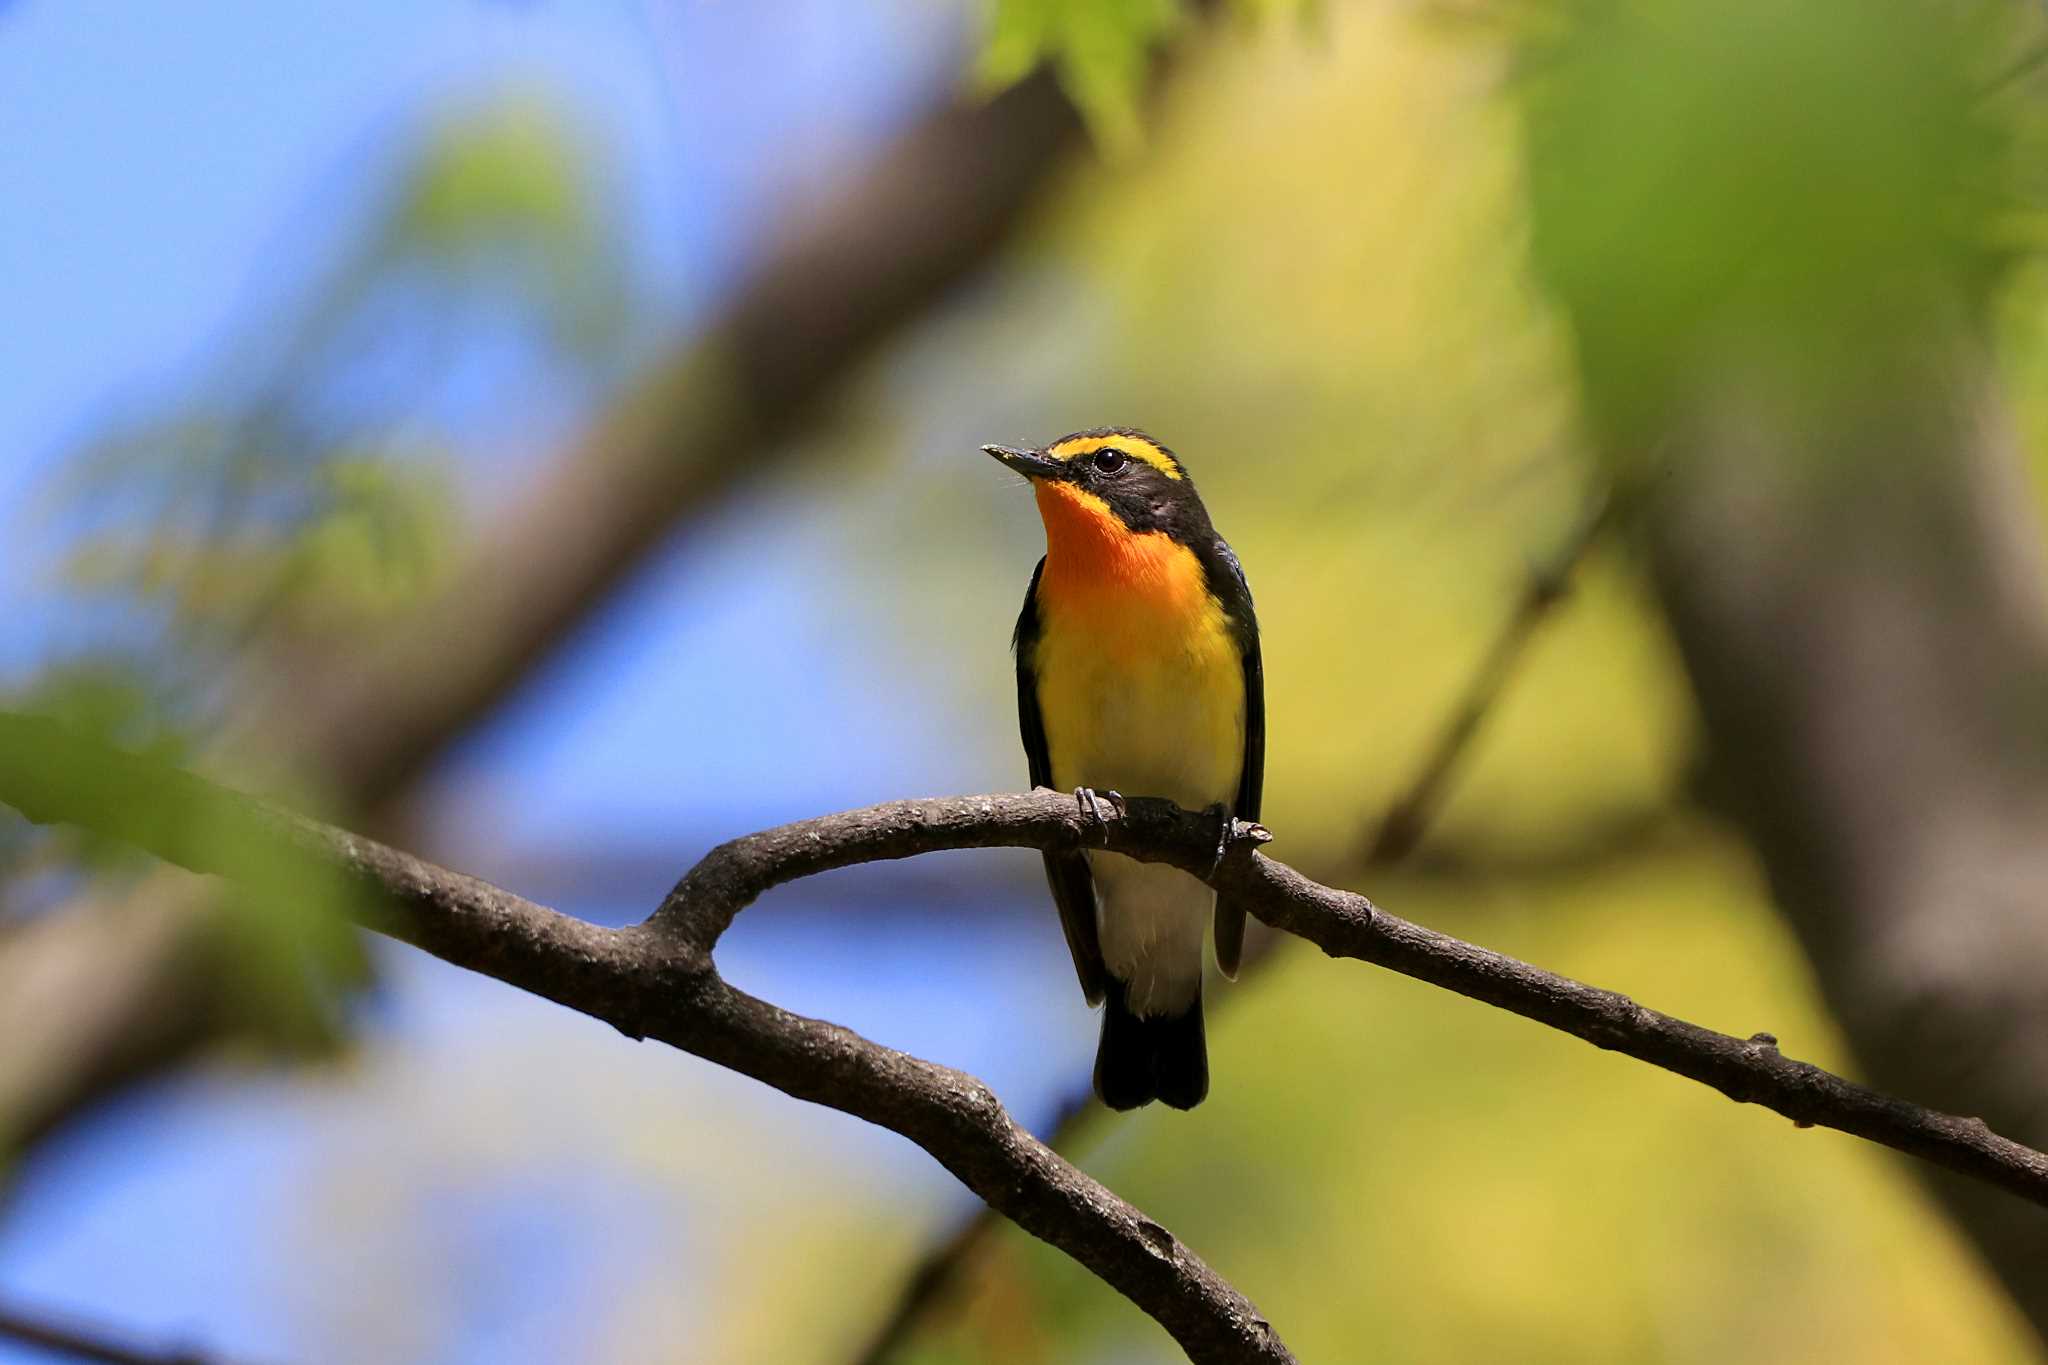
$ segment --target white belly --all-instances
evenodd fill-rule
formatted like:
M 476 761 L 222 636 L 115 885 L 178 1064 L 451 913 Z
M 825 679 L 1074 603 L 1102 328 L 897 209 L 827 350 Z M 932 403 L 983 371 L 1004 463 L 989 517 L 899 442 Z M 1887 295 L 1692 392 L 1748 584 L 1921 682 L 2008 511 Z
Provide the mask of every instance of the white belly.
M 1178 869 L 1104 852 L 1088 854 L 1098 896 L 1097 925 L 1104 963 L 1110 975 L 1126 984 L 1128 1008 L 1140 1016 L 1179 1015 L 1198 995 L 1202 974 L 1204 933 L 1214 911 L 1214 893 L 1208 886 Z

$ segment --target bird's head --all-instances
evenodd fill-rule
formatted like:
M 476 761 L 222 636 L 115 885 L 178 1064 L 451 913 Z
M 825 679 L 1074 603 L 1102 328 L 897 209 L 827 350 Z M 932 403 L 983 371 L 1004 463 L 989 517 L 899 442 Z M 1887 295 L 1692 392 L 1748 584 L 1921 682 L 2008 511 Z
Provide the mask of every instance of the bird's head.
M 1171 450 L 1145 433 L 1129 428 L 1098 428 L 1067 435 L 1035 451 L 988 444 L 982 450 L 1031 482 L 1047 532 L 1049 552 L 1056 558 L 1112 550 L 1137 538 L 1162 535 L 1184 546 L 1212 533 L 1206 512 L 1183 466 Z

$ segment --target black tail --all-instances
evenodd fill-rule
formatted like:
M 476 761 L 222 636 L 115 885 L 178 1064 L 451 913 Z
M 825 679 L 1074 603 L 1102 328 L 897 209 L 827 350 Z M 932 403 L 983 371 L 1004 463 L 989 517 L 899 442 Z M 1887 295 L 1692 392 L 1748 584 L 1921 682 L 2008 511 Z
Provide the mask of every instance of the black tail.
M 1202 1007 L 1199 992 L 1186 1010 L 1177 1016 L 1141 1018 L 1127 1008 L 1125 984 L 1112 978 L 1107 981 L 1102 1028 L 1094 1072 L 1095 1092 L 1108 1107 L 1122 1112 L 1158 1099 L 1172 1107 L 1187 1110 L 1200 1103 L 1208 1091 L 1208 1072 Z

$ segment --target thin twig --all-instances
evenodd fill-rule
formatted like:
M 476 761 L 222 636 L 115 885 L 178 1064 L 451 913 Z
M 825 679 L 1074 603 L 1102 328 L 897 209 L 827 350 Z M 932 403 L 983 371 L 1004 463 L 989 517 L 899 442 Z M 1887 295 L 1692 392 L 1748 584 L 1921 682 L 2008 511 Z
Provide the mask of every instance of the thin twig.
M 2048 62 L 2048 40 L 2036 44 L 2025 51 L 2007 67 L 1980 86 L 1976 93 L 1978 100 L 1987 99 L 2003 90 L 2028 78 Z
M 1994 1134 L 1980 1119 L 1951 1116 L 1878 1092 L 1782 1054 L 1768 1033 L 1738 1039 L 1392 916 L 1360 895 L 1323 886 L 1256 851 L 1267 831 L 1239 822 L 1219 863 L 1212 818 L 1144 797 L 1095 823 L 1065 795 L 1048 792 L 900 801 L 798 822 L 728 842 L 706 854 L 645 923 L 618 931 L 591 925 L 376 843 L 85 739 L 47 719 L 0 713 L 0 800 L 38 821 L 79 823 L 197 871 L 273 876 L 281 846 L 339 869 L 371 897 L 355 912 L 362 923 L 443 958 L 607 1021 L 630 1037 L 656 1038 L 811 1101 L 849 1112 L 909 1137 L 1008 1218 L 1071 1256 L 1156 1318 L 1195 1361 L 1290 1361 L 1286 1348 L 1247 1300 L 1165 1230 L 1031 1137 L 977 1078 L 880 1046 L 839 1026 L 790 1014 L 731 988 L 716 972 L 710 952 L 735 915 L 773 886 L 840 867 L 949 849 L 1019 847 L 1049 850 L 1096 848 L 1179 867 L 1238 899 L 1265 923 L 1318 944 L 1328 954 L 1377 964 L 1704 1083 L 1739 1102 L 1762 1104 L 1804 1126 L 1827 1126 L 1905 1152 L 2048 1208 L 2048 1156 Z
M 1521 594 L 1405 791 L 1389 805 L 1368 845 L 1364 860 L 1368 867 L 1381 868 L 1396 864 L 1411 853 L 1433 820 L 1454 773 L 1468 753 L 1482 725 L 1511 680 L 1539 626 L 1568 594 L 1573 574 L 1608 523 L 1610 501 L 1597 493 L 1584 509 L 1566 541 L 1549 560 L 1532 566 Z

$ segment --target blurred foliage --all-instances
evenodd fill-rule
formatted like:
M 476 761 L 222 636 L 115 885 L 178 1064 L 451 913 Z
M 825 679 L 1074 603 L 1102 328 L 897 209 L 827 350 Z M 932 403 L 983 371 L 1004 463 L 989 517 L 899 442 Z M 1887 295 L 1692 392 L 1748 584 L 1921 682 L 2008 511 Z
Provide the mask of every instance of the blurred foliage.
M 999 88 L 1018 81 L 1045 62 L 1056 67 L 1062 86 L 1086 118 L 1097 141 L 1111 152 L 1129 153 L 1141 139 L 1139 105 L 1154 48 L 1183 24 L 1182 0 L 996 0 L 988 35 L 977 66 L 977 76 L 986 87 Z
M 1548 33 L 1525 46 L 1518 84 L 1527 119 L 1527 162 L 1535 265 L 1573 320 L 1590 407 L 1618 444 L 1640 441 L 1680 379 L 1730 344 L 1824 402 L 1829 391 L 1869 382 L 1867 351 L 1878 356 L 1924 332 L 1926 312 L 1952 313 L 1958 282 L 1979 296 L 1992 281 L 1990 247 L 2013 198 L 2004 177 L 2012 108 L 1984 98 L 1988 79 L 2004 63 L 2007 25 L 1987 23 L 1984 6 L 1827 0 L 1788 6 L 1769 0 L 1588 0 L 1556 4 Z
M 224 911 L 206 945 L 225 959 L 217 1008 L 224 1018 L 275 1043 L 302 1050 L 325 1047 L 341 1035 L 343 991 L 366 980 L 368 962 L 349 921 L 363 894 L 334 868 L 232 797 L 193 782 L 167 760 L 178 740 L 168 735 L 147 751 L 121 746 L 114 735 L 78 724 L 99 719 L 80 701 L 87 688 L 63 696 L 67 717 L 0 710 L 0 775 L 4 775 L 10 802 L 34 818 L 92 830 L 88 850 L 142 850 L 177 863 L 216 871 L 228 878 L 219 898 Z M 122 860 L 130 872 L 140 871 L 140 859 Z
M 1082 114 L 1099 149 L 1113 158 L 1129 157 L 1144 142 L 1142 106 L 1154 57 L 1165 42 L 1183 31 L 1192 15 L 1225 6 L 1184 0 L 989 0 L 987 32 L 974 67 L 975 80 L 986 90 L 1002 89 L 1046 64 L 1054 69 L 1065 91 Z M 1232 0 L 1228 8 L 1253 21 L 1317 13 L 1322 7 L 1313 0 Z
M 604 160 L 549 101 L 532 94 L 498 99 L 432 129 L 378 243 L 380 250 L 423 273 L 416 283 L 437 292 L 458 288 L 509 296 L 565 357 L 594 364 L 614 351 L 627 320 L 626 282 L 617 265 L 624 255 L 599 187 Z
M 129 597 L 162 604 L 178 645 L 233 649 L 266 628 L 316 632 L 359 625 L 405 606 L 435 585 L 451 557 L 456 520 L 447 481 L 435 454 L 398 449 L 322 450 L 300 465 L 228 447 L 240 434 L 200 422 L 102 447 L 77 475 L 77 495 L 104 522 L 133 506 L 148 526 L 116 522 L 81 538 L 67 566 L 70 586 L 87 594 Z
M 191 757 L 191 737 L 168 713 L 163 696 L 138 682 L 143 664 L 102 657 L 88 657 L 49 666 L 15 702 L 26 712 L 43 715 L 94 741 L 117 747 L 157 762 L 181 765 Z M 30 867 L 41 872 L 57 866 L 134 872 L 149 862 L 130 845 L 81 827 L 59 826 L 36 834 L 10 820 L 4 826 L 14 837 L 14 855 L 25 858 L 30 847 L 40 842 L 40 856 L 28 859 Z M 0 878 L 6 875 L 6 864 L 0 861 Z
M 472 352 L 505 330 L 539 348 L 543 363 L 585 376 L 615 357 L 625 325 L 622 254 L 597 186 L 598 159 L 546 103 L 521 95 L 460 112 L 428 130 L 386 201 L 294 311 L 226 350 L 221 370 L 178 394 L 165 409 L 129 420 L 96 440 L 71 463 L 59 495 L 64 515 L 79 528 L 68 574 L 72 588 L 153 609 L 163 629 L 157 675 L 218 677 L 253 638 L 266 634 L 327 635 L 373 625 L 435 588 L 462 542 L 448 470 L 462 441 L 452 422 L 435 422 L 437 389 L 460 382 Z
M 57 717 L 87 734 L 166 761 L 209 755 L 214 731 L 273 658 L 309 645 L 334 650 L 437 589 L 464 544 L 452 472 L 463 451 L 478 354 L 524 347 L 524 365 L 585 385 L 618 360 L 628 320 L 619 232 L 601 190 L 604 159 L 548 101 L 522 93 L 455 110 L 430 122 L 394 166 L 373 168 L 385 181 L 380 202 L 328 249 L 295 241 L 302 257 L 331 258 L 323 274 L 262 301 L 271 309 L 220 350 L 212 368 L 91 438 L 64 466 L 46 507 L 69 544 L 60 588 L 81 610 L 66 652 L 15 688 L 11 704 Z M 333 1041 L 345 992 L 362 982 L 367 966 L 332 888 L 297 862 L 271 860 L 244 848 L 256 885 L 223 893 L 205 950 L 221 958 L 219 1014 L 236 1030 L 296 1049 Z M 1 886 L 16 911 L 42 907 L 80 884 L 59 869 L 136 877 L 151 863 L 120 846 L 68 830 L 32 834 L 10 827 L 0 866 L 38 883 Z M 275 754 L 287 781 L 317 791 L 320 774 L 289 773 L 290 754 Z M 232 843 L 234 831 L 207 825 L 190 838 Z

